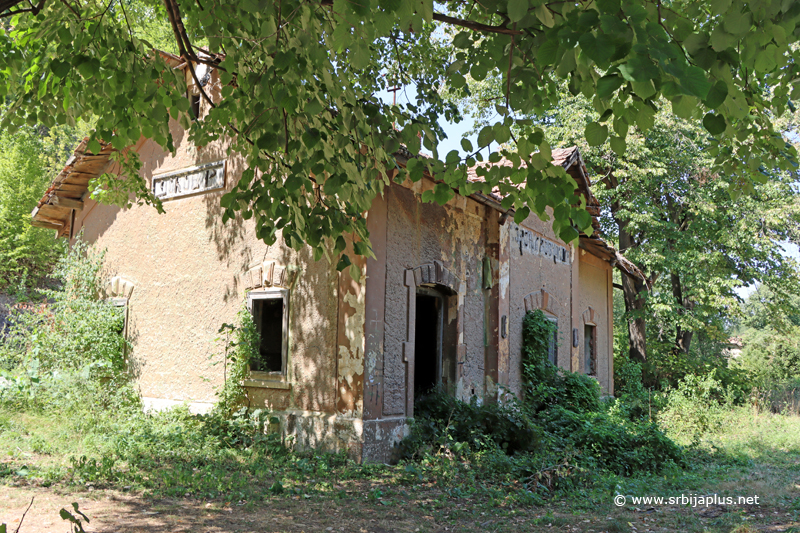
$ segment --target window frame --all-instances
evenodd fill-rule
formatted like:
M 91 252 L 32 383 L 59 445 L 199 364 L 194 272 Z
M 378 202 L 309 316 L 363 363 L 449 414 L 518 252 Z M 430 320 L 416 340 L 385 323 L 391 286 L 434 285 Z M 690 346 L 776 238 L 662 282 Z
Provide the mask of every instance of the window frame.
M 288 373 L 289 321 L 289 293 L 288 289 L 268 288 L 270 289 L 263 289 L 248 291 L 247 296 L 247 308 L 252 317 L 255 300 L 282 299 L 283 307 L 282 319 L 281 346 L 281 371 L 258 371 L 250 370 L 250 379 L 261 381 L 278 381 L 283 382 L 287 380 Z M 260 330 L 260 325 L 256 323 L 256 327 Z
M 550 315 L 549 313 L 545 313 L 545 317 L 548 321 L 552 322 L 555 326 L 552 337 L 548 340 L 548 359 L 554 366 L 558 366 L 558 317 Z
M 584 371 L 586 375 L 596 377 L 598 369 L 597 346 L 597 328 L 596 324 L 587 321 L 584 325 L 583 357 Z M 586 334 L 589 328 L 591 328 L 592 335 L 591 333 L 589 345 L 591 349 L 589 354 L 586 353 L 587 341 Z M 589 361 L 593 361 L 594 370 Z

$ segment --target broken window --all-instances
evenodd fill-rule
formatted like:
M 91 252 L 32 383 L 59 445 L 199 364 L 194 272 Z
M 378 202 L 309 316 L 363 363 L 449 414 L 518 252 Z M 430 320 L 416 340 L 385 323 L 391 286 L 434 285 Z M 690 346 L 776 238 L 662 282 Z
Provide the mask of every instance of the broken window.
M 265 372 L 275 374 L 284 374 L 285 370 L 288 341 L 288 315 L 287 311 L 288 291 L 282 290 L 272 291 L 255 291 L 248 293 L 248 306 L 252 314 L 255 325 L 260 337 L 259 351 L 258 356 L 251 361 L 251 372 Z
M 556 318 L 548 317 L 548 320 L 553 323 L 553 331 L 551 336 L 549 340 L 548 349 L 548 359 L 552 364 L 557 366 L 558 362 L 558 322 Z
M 596 375 L 597 366 L 596 355 L 595 333 L 596 329 L 595 325 L 586 324 L 584 327 L 584 347 L 585 367 L 587 375 Z

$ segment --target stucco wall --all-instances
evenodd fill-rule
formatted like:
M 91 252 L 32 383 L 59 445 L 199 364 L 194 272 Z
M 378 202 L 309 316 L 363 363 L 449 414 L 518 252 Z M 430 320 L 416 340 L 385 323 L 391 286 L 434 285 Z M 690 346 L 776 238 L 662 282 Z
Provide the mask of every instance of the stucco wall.
M 573 256 L 572 248 L 556 238 L 549 223 L 541 221 L 538 217 L 531 216 L 518 226 L 509 221 L 510 226 L 509 259 L 509 370 L 508 385 L 513 392 L 519 393 L 521 385 L 522 322 L 526 313 L 525 298 L 533 293 L 540 293 L 543 288 L 548 295 L 546 312 L 555 316 L 558 320 L 558 366 L 570 370 L 572 330 L 571 307 L 572 300 L 571 275 Z M 532 251 L 526 247 L 524 232 L 529 232 L 534 239 L 542 239 L 549 243 L 566 249 L 567 263 L 557 261 L 551 256 Z
M 255 237 L 253 221 L 232 220 L 223 226 L 219 201 L 223 190 L 164 201 L 165 214 L 158 214 L 154 208 L 139 205 L 126 210 L 89 201 L 77 221 L 88 240 L 107 250 L 106 269 L 108 276 L 120 276 L 134 285 L 129 301 L 129 333 L 133 346 L 131 361 L 143 397 L 177 401 L 210 402 L 224 379 L 218 330 L 223 323 L 235 323 L 237 313 L 244 303 L 246 293 L 242 275 L 250 268 L 270 259 L 296 273 L 289 300 L 289 343 L 286 388 L 250 388 L 252 402 L 275 409 L 304 413 L 312 412 L 335 413 L 337 400 L 337 339 L 339 296 L 337 271 L 325 259 L 315 263 L 306 251 L 296 252 L 285 247 L 281 241 L 269 247 Z M 219 143 L 196 149 L 176 124 L 171 124 L 177 143 L 176 155 L 167 154 L 149 140 L 137 147 L 144 163 L 143 174 L 146 178 L 207 163 L 226 159 L 225 189 L 230 189 L 239 177 L 243 166 L 238 158 L 228 158 Z
M 576 324 L 579 334 L 579 343 L 581 367 L 580 371 L 585 372 L 584 333 L 584 324 L 590 320 L 595 323 L 597 372 L 596 376 L 601 386 L 606 393 L 612 393 L 613 389 L 612 381 L 613 375 L 613 342 L 609 301 L 611 290 L 611 268 L 609 264 L 588 253 L 584 250 L 579 250 L 579 284 L 580 288 L 579 307 L 580 316 Z

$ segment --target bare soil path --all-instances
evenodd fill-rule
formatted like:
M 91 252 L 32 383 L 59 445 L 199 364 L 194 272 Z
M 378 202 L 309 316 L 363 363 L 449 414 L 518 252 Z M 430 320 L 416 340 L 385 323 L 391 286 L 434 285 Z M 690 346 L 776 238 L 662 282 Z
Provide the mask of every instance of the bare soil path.
M 475 502 L 451 502 L 436 509 L 419 499 L 397 502 L 366 501 L 357 494 L 350 500 L 333 500 L 328 498 L 278 497 L 254 504 L 243 502 L 206 502 L 190 499 L 152 499 L 133 494 L 111 490 L 76 491 L 64 488 L 21 486 L 0 486 L 0 523 L 5 522 L 14 533 L 32 497 L 34 501 L 20 528 L 20 533 L 67 533 L 70 526 L 58 516 L 62 508 L 71 509 L 71 503 L 75 501 L 91 521 L 86 527 L 86 533 L 154 533 L 281 532 L 354 532 L 361 533 L 483 531 L 584 532 L 588 533 L 619 532 L 711 531 L 744 533 L 757 531 L 786 532 L 800 531 L 800 525 L 792 513 L 763 506 L 755 506 L 744 509 L 677 509 L 606 509 L 576 514 L 563 507 L 561 513 L 541 508 L 513 509 L 483 509 Z

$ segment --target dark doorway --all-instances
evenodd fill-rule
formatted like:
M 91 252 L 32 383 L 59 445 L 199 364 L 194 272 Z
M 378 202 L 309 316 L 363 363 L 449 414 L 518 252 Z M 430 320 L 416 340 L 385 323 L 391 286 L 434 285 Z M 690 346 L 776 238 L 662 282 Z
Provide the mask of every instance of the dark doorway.
M 414 380 L 414 395 L 415 399 L 429 392 L 439 383 L 442 339 L 441 341 L 442 307 L 442 298 L 431 291 L 417 293 L 416 299 L 415 347 L 414 352 L 415 363 Z

